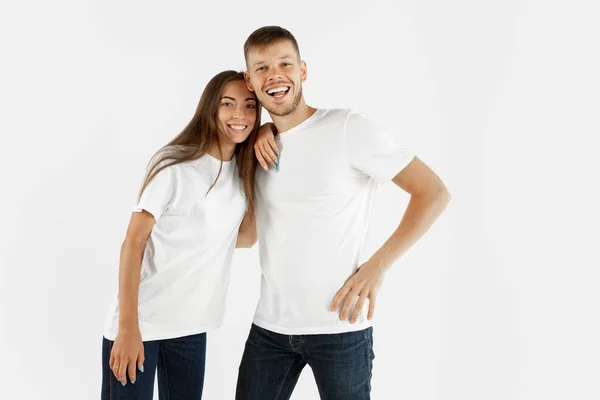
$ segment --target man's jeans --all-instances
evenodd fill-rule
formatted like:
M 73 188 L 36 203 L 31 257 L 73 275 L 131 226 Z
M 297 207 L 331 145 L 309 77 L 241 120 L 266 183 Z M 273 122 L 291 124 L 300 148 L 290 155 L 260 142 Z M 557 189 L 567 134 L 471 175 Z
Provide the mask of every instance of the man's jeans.
M 370 399 L 372 366 L 374 356 L 372 327 L 360 331 L 335 334 L 286 335 L 276 333 L 259 327 L 253 324 L 247 340 L 239 371 L 236 395 L 236 400 L 282 400 L 289 399 L 304 366 L 308 364 L 312 369 L 321 398 L 327 400 L 359 400 Z

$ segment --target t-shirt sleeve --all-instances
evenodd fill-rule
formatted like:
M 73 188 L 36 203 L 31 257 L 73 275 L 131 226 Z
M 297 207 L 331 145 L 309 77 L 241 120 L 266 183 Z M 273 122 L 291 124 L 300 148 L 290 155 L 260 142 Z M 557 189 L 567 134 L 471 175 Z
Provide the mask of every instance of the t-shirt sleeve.
M 145 210 L 153 215 L 156 221 L 164 213 L 172 201 L 175 193 L 175 181 L 174 166 L 169 166 L 160 171 L 149 183 L 144 190 L 136 206 L 133 207 L 132 212 L 141 212 Z
M 388 182 L 405 167 L 411 162 L 415 155 L 407 146 L 402 143 L 398 133 L 389 131 L 376 124 L 370 119 L 359 113 L 353 112 L 348 116 L 345 127 L 347 153 L 350 165 L 354 168 L 370 176 L 380 182 Z

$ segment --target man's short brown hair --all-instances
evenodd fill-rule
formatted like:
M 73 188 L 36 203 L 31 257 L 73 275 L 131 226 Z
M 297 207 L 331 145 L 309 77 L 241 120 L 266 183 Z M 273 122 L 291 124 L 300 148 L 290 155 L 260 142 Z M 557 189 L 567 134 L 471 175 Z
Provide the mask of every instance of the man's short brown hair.
M 249 52 L 255 49 L 261 49 L 267 46 L 285 41 L 290 41 L 296 50 L 298 57 L 300 60 L 300 55 L 298 43 L 292 33 L 282 27 L 276 26 L 265 26 L 254 31 L 247 39 L 244 45 L 244 55 L 247 62 Z

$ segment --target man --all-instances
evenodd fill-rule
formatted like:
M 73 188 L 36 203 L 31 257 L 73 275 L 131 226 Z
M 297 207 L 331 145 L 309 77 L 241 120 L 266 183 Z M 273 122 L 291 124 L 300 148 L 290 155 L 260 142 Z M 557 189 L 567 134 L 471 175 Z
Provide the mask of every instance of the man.
M 364 116 L 350 110 L 316 109 L 307 105 L 302 93 L 302 84 L 307 78 L 307 64 L 301 60 L 297 43 L 293 35 L 283 28 L 273 26 L 260 28 L 250 35 L 244 47 L 247 66 L 246 83 L 269 113 L 278 132 L 279 146 L 274 142 L 272 134 L 263 132 L 256 146 L 257 156 L 264 168 L 271 161 L 274 170 L 258 170 L 256 178 L 256 216 L 262 277 L 260 299 L 239 369 L 236 399 L 289 399 L 303 367 L 307 364 L 312 368 L 321 398 L 331 400 L 369 399 L 373 354 L 372 320 L 378 292 L 386 271 L 434 222 L 449 202 L 449 193 L 437 175 L 395 139 Z M 411 199 L 399 226 L 381 248 L 359 268 L 358 264 L 376 184 L 390 180 L 410 194 Z

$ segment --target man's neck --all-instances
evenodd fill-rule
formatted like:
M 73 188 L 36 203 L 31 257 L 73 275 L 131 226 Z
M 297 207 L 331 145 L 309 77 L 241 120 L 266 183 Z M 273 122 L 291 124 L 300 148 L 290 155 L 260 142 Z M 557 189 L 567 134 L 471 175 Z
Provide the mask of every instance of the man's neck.
M 277 129 L 278 133 L 283 133 L 299 125 L 306 120 L 312 116 L 318 109 L 308 106 L 305 102 L 303 97 L 300 103 L 293 112 L 285 116 L 277 116 L 270 113 L 271 118 Z

